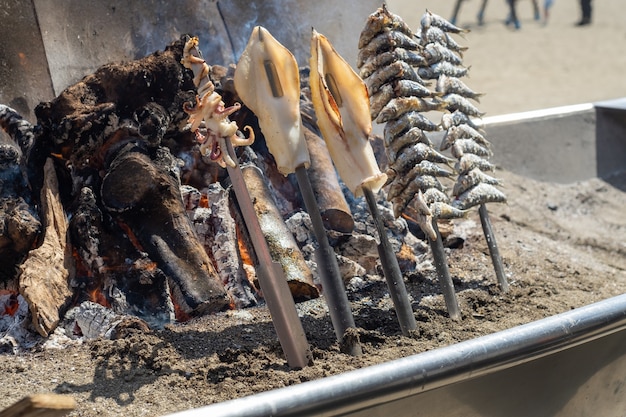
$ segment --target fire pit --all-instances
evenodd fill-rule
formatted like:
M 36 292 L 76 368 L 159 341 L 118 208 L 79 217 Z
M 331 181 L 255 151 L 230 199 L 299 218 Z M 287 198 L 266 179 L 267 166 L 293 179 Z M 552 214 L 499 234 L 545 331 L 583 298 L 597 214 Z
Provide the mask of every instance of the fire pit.
M 354 313 L 364 357 L 357 365 L 342 340 L 333 336 L 322 286 L 318 280 L 311 226 L 293 180 L 280 175 L 250 112 L 232 114 L 239 127 L 252 126 L 257 142 L 236 152 L 255 211 L 244 215 L 230 179 L 216 163 L 199 158 L 195 136 L 183 126 L 196 93 L 192 75 L 180 65 L 185 38 L 178 39 L 161 52 L 141 54 L 124 63 L 107 64 L 80 81 L 74 80 L 35 108 L 36 121 L 26 104 L 15 100 L 1 110 L 10 138 L 3 137 L 6 185 L 3 189 L 15 197 L 8 205 L 20 232 L 11 234 L 15 243 L 3 257 L 1 303 L 11 332 L 19 326 L 31 332 L 17 343 L 13 333 L 5 333 L 4 349 L 15 352 L 41 345 L 31 330 L 49 338 L 45 350 L 56 344 L 60 332 L 83 340 L 106 337 L 91 344 L 101 380 L 144 380 L 145 373 L 197 382 L 224 388 L 224 396 L 188 402 L 187 408 L 312 379 L 490 333 L 589 303 L 562 297 L 588 285 L 589 277 L 601 271 L 614 276 L 620 265 L 592 263 L 582 269 L 575 250 L 562 251 L 542 239 L 533 216 L 518 217 L 531 196 L 512 196 L 510 206 L 494 209 L 495 232 L 504 236 L 502 251 L 512 288 L 510 294 L 501 293 L 489 265 L 487 250 L 476 231 L 476 216 L 440 225 L 453 282 L 459 294 L 460 316 L 450 321 L 429 258 L 428 241 L 416 224 L 395 218 L 389 204 L 382 199 L 376 200 L 401 268 L 417 323 L 409 336 L 398 324 L 376 248 L 375 228 L 364 202 L 354 198 L 338 181 L 316 128 L 313 110 L 304 106 L 302 114 L 308 149 L 314 149 L 309 172 Z M 583 344 L 582 355 L 597 351 L 596 337 L 621 342 L 623 299 L 618 299 L 455 347 L 407 361 L 407 369 L 435 369 L 448 359 L 484 348 L 484 355 L 476 355 L 477 367 L 465 375 L 467 363 L 455 359 L 448 367 L 450 379 L 427 376 L 420 382 L 427 390 L 510 367 Z M 258 283 L 259 255 L 246 223 L 252 217 L 259 219 L 260 228 L 287 281 L 307 338 L 311 343 L 311 370 L 286 370 L 283 349 L 275 342 L 262 344 L 275 337 L 270 324 L 276 318 L 255 305 L 263 302 L 263 285 Z M 339 386 L 364 377 L 373 379 L 371 384 L 343 394 L 350 405 L 337 405 L 322 398 L 333 393 L 316 388 L 299 401 L 278 399 L 283 393 L 250 399 L 251 408 L 262 414 L 264 401 L 304 412 L 317 400 L 329 414 L 376 407 L 385 415 L 390 410 L 379 404 L 414 394 L 412 376 L 388 389 L 384 381 L 396 378 L 400 362 L 336 379 Z M 605 211 L 624 200 L 619 191 L 593 181 L 583 184 L 574 198 L 603 226 L 603 218 L 590 191 L 606 192 Z M 238 101 L 232 82 L 232 68 L 214 65 L 209 76 L 228 107 Z M 541 241 L 566 284 L 537 277 L 532 255 Z M 543 187 L 513 174 L 518 167 L 511 163 L 501 173 L 509 195 Z M 570 188 L 549 187 L 548 213 L 559 211 L 568 219 Z M 518 121 L 486 125 L 494 140 L 521 125 Z M 52 389 L 68 393 L 92 390 L 82 382 L 64 381 Z M 120 403 L 135 402 L 136 390 L 122 388 L 121 394 L 101 394 Z M 212 3 L 212 13 L 227 22 L 231 3 Z M 585 244 L 603 259 L 615 249 Z M 178 338 L 193 340 L 197 354 L 190 354 Z M 366 403 L 358 399 L 380 390 L 386 393 Z M 34 155 L 27 166 L 19 164 L 21 151 Z M 623 354 L 617 350 L 606 359 L 621 365 Z M 231 28 L 221 33 L 234 45 L 239 44 Z M 383 147 L 372 138 L 377 157 L 384 163 Z M 226 51 L 209 36 L 209 51 Z M 374 356 L 395 344 L 394 356 Z M 616 278 L 614 289 L 602 293 L 622 292 L 623 283 Z M 589 316 L 591 320 L 579 326 L 565 325 Z M 270 382 L 261 388 L 250 382 L 266 378 Z M 235 60 L 205 56 L 209 63 Z M 506 349 L 501 340 L 513 337 L 511 350 Z M 610 172 L 611 181 L 620 176 L 620 166 Z M 169 363 L 182 353 L 181 368 Z M 534 209 L 543 212 L 547 208 L 535 199 Z M 182 409 L 160 406 L 159 413 Z M 46 5 L 36 4 L 35 10 L 42 14 Z M 506 315 L 501 328 L 492 325 Z M 496 144 L 496 155 L 507 151 Z M 18 285 L 26 300 L 16 296 Z M 92 401 L 102 395 L 93 390 Z M 282 376 L 269 378 L 277 369 Z

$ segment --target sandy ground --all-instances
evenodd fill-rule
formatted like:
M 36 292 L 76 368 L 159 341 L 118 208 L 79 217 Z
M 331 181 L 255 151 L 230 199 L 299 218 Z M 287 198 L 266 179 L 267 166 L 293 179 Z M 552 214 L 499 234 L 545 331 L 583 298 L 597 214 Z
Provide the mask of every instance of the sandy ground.
M 504 25 L 507 9 L 505 0 L 490 0 L 486 10 L 484 26 L 478 26 L 476 16 L 482 0 L 465 0 L 462 5 L 457 24 L 471 29 L 464 42 L 469 48 L 464 57 L 464 63 L 470 67 L 470 78 L 465 81 L 475 90 L 485 93 L 480 108 L 490 116 L 626 97 L 626 80 L 623 73 L 626 68 L 626 16 L 623 3 L 619 0 L 594 1 L 593 25 L 575 28 L 574 23 L 580 19 L 579 0 L 555 0 L 548 22 L 534 20 L 531 0 L 518 0 L 517 13 L 522 25 L 521 29 L 516 31 Z M 418 27 L 421 14 L 427 9 L 446 18 L 451 17 L 455 1 L 434 0 L 418 1 L 393 0 L 387 2 L 389 9 L 402 17 L 413 28 Z
M 402 337 L 382 282 L 375 282 L 365 289 L 350 295 L 365 354 L 358 359 L 341 353 L 323 306 L 314 304 L 301 307 L 307 310 L 303 323 L 313 350 L 315 365 L 294 372 L 287 367 L 264 309 L 207 317 L 160 331 L 131 334 L 119 340 L 96 340 L 62 350 L 36 349 L 27 355 L 0 354 L 0 410 L 28 394 L 38 392 L 52 392 L 70 395 L 78 401 L 78 408 L 71 416 L 157 416 L 318 378 L 465 340 L 582 306 L 626 292 L 626 248 L 624 244 L 626 194 L 598 179 L 562 185 L 533 181 L 500 169 L 495 175 L 505 180 L 509 204 L 489 206 L 511 286 L 510 294 L 499 293 L 476 213 L 454 230 L 464 239 L 464 246 L 448 251 L 450 267 L 463 313 L 463 327 L 448 319 L 433 270 L 414 271 L 406 277 L 419 327 L 415 337 Z M 626 66 L 626 18 L 621 0 L 597 2 L 592 26 L 577 29 L 572 24 L 579 18 L 576 1 L 557 0 L 547 26 L 533 20 L 529 1 L 521 1 L 518 12 L 522 20 L 522 30 L 514 31 L 504 27 L 504 1 L 491 2 L 484 27 L 475 26 L 475 16 L 479 0 L 466 1 L 458 23 L 473 29 L 467 36 L 465 63 L 471 66 L 470 86 L 486 94 L 479 108 L 492 115 L 617 98 L 626 95 L 623 71 Z M 415 2 L 390 1 L 389 8 L 415 26 L 423 8 L 448 17 L 452 11 L 453 1 L 436 0 Z

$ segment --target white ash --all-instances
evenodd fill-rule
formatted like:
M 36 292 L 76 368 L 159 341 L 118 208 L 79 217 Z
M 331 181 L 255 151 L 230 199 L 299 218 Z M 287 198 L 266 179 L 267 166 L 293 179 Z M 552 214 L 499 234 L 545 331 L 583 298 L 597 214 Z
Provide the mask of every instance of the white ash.
M 10 294 L 0 294 L 0 333 L 0 353 L 8 353 L 17 354 L 24 349 L 30 349 L 40 342 L 41 338 L 36 332 L 29 328 L 31 320 L 28 304 L 21 295 L 17 295 L 17 310 L 12 314 L 5 313 L 9 305 L 15 301 L 15 297 Z
M 189 218 L 200 241 L 213 261 L 219 276 L 227 291 L 231 296 L 236 307 L 241 308 L 257 305 L 259 301 L 253 289 L 249 283 L 253 279 L 255 274 L 250 272 L 243 263 L 240 256 L 237 241 L 235 220 L 231 216 L 229 206 L 229 193 L 218 183 L 211 183 L 206 191 L 209 208 L 199 207 L 202 193 L 194 187 L 186 185 L 181 188 L 181 192 Z
M 89 301 L 85 301 L 78 306 L 70 309 L 66 314 L 62 324 L 66 335 L 73 339 L 79 338 L 90 339 L 95 339 L 101 337 L 110 338 L 115 330 L 116 326 L 123 321 L 124 316 L 116 313 L 111 309 L 96 303 Z

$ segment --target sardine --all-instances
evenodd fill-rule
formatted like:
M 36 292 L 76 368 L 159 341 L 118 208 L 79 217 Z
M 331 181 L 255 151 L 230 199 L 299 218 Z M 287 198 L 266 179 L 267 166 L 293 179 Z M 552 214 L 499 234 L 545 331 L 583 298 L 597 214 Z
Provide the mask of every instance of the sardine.
M 478 205 L 493 202 L 506 202 L 506 195 L 501 191 L 492 185 L 485 183 L 480 183 L 475 186 L 465 191 L 452 201 L 453 206 L 458 209 L 465 210 Z
M 445 32 L 460 34 L 462 37 L 464 33 L 468 33 L 471 30 L 458 27 L 453 24 L 444 18 L 427 10 L 422 17 L 420 22 L 422 28 L 428 28 L 432 26 L 436 26 Z
M 431 141 L 427 136 L 424 131 L 417 127 L 413 127 L 403 134 L 396 137 L 389 137 L 385 136 L 384 141 L 386 151 L 389 159 L 395 160 L 396 154 L 404 147 L 416 143 L 423 143 L 430 147 L 434 147 Z
M 377 93 L 382 86 L 396 79 L 408 79 L 426 86 L 428 84 L 417 75 L 416 71 L 408 64 L 402 61 L 396 61 L 389 65 L 381 68 L 380 68 L 373 73 L 366 79 L 364 80 L 367 87 L 368 92 L 370 96 Z
M 408 25 L 404 22 L 402 18 L 388 10 L 384 3 L 382 7 L 368 17 L 365 27 L 361 33 L 359 39 L 358 48 L 360 49 L 366 46 L 375 37 L 382 32 L 387 31 L 398 31 L 412 37 L 412 31 Z
M 426 131 L 435 131 L 439 130 L 439 125 L 434 123 L 425 116 L 418 112 L 413 111 L 404 114 L 398 119 L 387 122 L 384 129 L 384 134 L 385 138 L 390 137 L 396 137 L 404 133 L 414 126 Z
M 482 146 L 489 149 L 491 145 L 481 133 L 467 124 L 462 124 L 457 126 L 450 126 L 445 132 L 440 145 L 440 150 L 443 151 L 449 149 L 457 140 L 464 139 L 470 139 Z
M 477 168 L 483 171 L 495 171 L 495 166 L 485 159 L 477 155 L 467 153 L 462 156 L 455 164 L 455 170 L 461 175 L 466 173 L 475 168 Z
M 432 224 L 433 220 L 432 214 L 424 199 L 423 195 L 421 191 L 416 194 L 412 200 L 417 215 L 414 219 L 426 236 L 433 241 L 437 239 L 437 234 Z M 404 206 L 400 211 L 394 204 L 394 214 L 398 211 L 400 212 L 395 216 L 398 217 L 401 213 L 405 209 L 409 202 L 410 201 L 403 202 Z
M 440 96 L 441 94 L 432 92 L 425 86 L 417 82 L 409 80 L 398 80 L 393 83 L 393 90 L 396 97 L 404 97 L 408 96 L 423 97 Z
M 462 65 L 462 58 L 453 51 L 449 49 L 445 46 L 439 43 L 429 43 L 423 48 L 422 53 L 428 65 L 434 64 L 434 63 L 442 61 L 446 61 L 456 65 Z
M 445 190 L 442 184 L 436 177 L 427 175 L 423 176 L 417 176 L 413 178 L 405 184 L 406 183 L 393 182 L 389 189 L 389 193 L 387 198 L 396 203 L 402 200 L 410 202 L 419 191 L 423 192 L 431 188 L 435 188 L 443 192 Z
M 428 28 L 424 28 L 421 32 L 420 39 L 420 43 L 424 46 L 430 43 L 438 43 L 457 53 L 462 56 L 463 52 L 469 48 L 465 46 L 460 46 L 453 38 L 441 29 L 435 26 L 432 26 Z
M 423 193 L 424 198 L 426 202 L 430 205 L 436 202 L 450 203 L 449 197 L 442 191 L 435 188 L 430 188 Z
M 463 77 L 468 75 L 469 68 L 457 65 L 452 64 L 446 61 L 441 61 L 431 65 L 427 67 L 419 67 L 417 73 L 421 78 L 426 79 L 436 79 L 441 76 L 445 75 L 453 77 Z
M 388 166 L 395 170 L 400 175 L 407 175 L 409 169 L 422 160 L 426 160 L 432 162 L 450 164 L 454 161 L 425 144 L 421 143 L 417 143 L 407 147 L 405 147 L 393 163 Z
M 370 76 L 374 71 L 391 63 L 397 61 L 402 61 L 412 66 L 416 66 L 427 65 L 426 60 L 422 55 L 403 48 L 395 48 L 395 49 L 378 54 L 371 57 L 359 68 L 359 76 L 364 79 Z
M 451 93 L 459 94 L 464 97 L 473 99 L 479 102 L 479 99 L 483 94 L 475 92 L 471 89 L 462 81 L 458 78 L 454 76 L 450 76 L 449 74 L 442 74 L 437 80 L 436 87 L 436 91 L 444 95 Z
M 427 160 L 422 160 L 417 164 L 412 167 L 409 172 L 404 175 L 393 183 L 399 182 L 403 182 L 407 183 L 412 178 L 418 176 L 423 176 L 427 175 L 437 177 L 448 177 L 452 176 L 452 172 L 445 169 L 434 163 Z
M 434 219 L 445 219 L 462 218 L 467 215 L 468 211 L 460 209 L 456 207 L 450 205 L 444 202 L 435 202 L 431 204 L 430 203 L 429 208 Z
M 457 139 L 451 147 L 451 152 L 453 156 L 458 159 L 462 157 L 464 154 L 469 153 L 477 155 L 483 157 L 488 157 L 492 156 L 492 153 L 487 147 L 483 146 L 471 139 Z
M 412 96 L 410 97 L 399 97 L 391 99 L 381 111 L 376 119 L 376 123 L 384 123 L 390 120 L 396 119 L 405 113 L 412 111 L 424 112 L 431 111 L 444 111 L 446 107 L 446 102 L 428 100 L 426 99 Z
M 459 110 L 457 110 L 451 113 L 446 113 L 442 116 L 441 125 L 445 129 L 450 129 L 451 126 L 456 126 L 467 125 L 475 130 L 480 133 L 484 132 L 482 128 L 478 125 L 466 114 Z
M 357 57 L 357 68 L 360 68 L 368 60 L 372 57 L 381 53 L 382 52 L 391 50 L 395 48 L 402 48 L 410 50 L 419 50 L 420 48 L 419 43 L 414 40 L 412 36 L 403 33 L 399 31 L 387 31 L 378 34 L 366 45 L 359 50 Z
M 395 97 L 395 93 L 393 87 L 391 83 L 383 85 L 375 94 L 369 96 L 370 114 L 372 120 L 375 120 L 379 113 L 392 98 Z
M 478 117 L 482 117 L 485 113 L 481 111 L 466 98 L 458 94 L 452 93 L 444 95 L 440 98 L 448 104 L 448 109 L 452 112 L 456 110 L 459 110 L 469 116 Z
M 464 192 L 475 186 L 480 183 L 484 183 L 492 185 L 502 185 L 502 182 L 500 180 L 486 174 L 479 169 L 475 168 L 468 172 L 459 176 L 456 181 L 453 187 L 452 195 L 457 196 L 461 195 Z

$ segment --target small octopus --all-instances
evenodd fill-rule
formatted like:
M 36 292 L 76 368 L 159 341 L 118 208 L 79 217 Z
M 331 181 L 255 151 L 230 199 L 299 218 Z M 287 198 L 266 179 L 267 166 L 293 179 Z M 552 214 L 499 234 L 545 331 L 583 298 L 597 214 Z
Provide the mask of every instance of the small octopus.
M 228 153 L 226 140 L 230 140 L 233 147 L 240 146 L 250 146 L 254 141 L 255 137 L 250 125 L 244 128 L 249 134 L 248 139 L 238 135 L 238 127 L 236 122 L 228 120 L 228 116 L 240 109 L 241 105 L 237 102 L 232 106 L 226 107 L 221 97 L 215 90 L 214 84 L 209 80 L 208 76 L 210 69 L 208 65 L 199 55 L 198 44 L 198 38 L 194 37 L 187 41 L 184 47 L 182 65 L 194 71 L 194 83 L 198 88 L 199 94 L 196 98 L 195 106 L 185 105 L 183 109 L 189 116 L 190 130 L 194 132 L 200 145 L 200 151 L 202 155 L 208 155 L 210 159 L 216 162 L 222 167 L 235 167 L 236 163 Z M 206 135 L 200 132 L 201 127 L 206 128 Z M 207 81 L 200 86 L 202 79 Z

